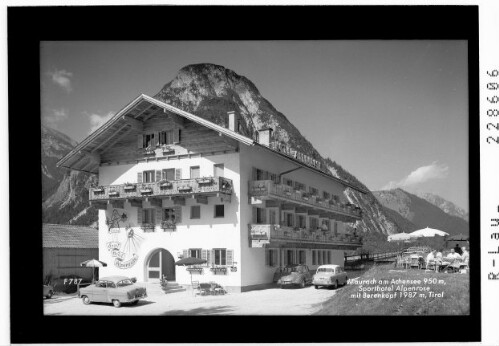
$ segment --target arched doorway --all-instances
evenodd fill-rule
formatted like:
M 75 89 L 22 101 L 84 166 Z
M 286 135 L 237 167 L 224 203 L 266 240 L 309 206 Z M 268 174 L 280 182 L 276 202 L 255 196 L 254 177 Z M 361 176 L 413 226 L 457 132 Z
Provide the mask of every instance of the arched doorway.
M 150 256 L 146 266 L 146 280 L 150 282 L 159 282 L 160 278 L 164 275 L 166 276 L 168 281 L 175 281 L 175 264 L 174 259 L 171 253 L 164 249 L 156 249 Z

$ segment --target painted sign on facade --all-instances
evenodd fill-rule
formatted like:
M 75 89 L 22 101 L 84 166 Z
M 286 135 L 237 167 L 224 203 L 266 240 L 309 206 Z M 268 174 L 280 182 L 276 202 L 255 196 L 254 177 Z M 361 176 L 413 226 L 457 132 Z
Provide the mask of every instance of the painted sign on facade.
M 106 220 L 106 224 L 108 225 L 108 233 L 111 239 L 106 244 L 107 249 L 113 258 L 115 258 L 114 263 L 115 266 L 120 269 L 127 269 L 135 265 L 138 259 L 138 254 L 140 246 L 143 237 L 136 233 L 136 231 L 128 225 L 124 224 L 127 219 L 125 212 L 121 213 L 115 208 L 112 213 L 111 218 Z

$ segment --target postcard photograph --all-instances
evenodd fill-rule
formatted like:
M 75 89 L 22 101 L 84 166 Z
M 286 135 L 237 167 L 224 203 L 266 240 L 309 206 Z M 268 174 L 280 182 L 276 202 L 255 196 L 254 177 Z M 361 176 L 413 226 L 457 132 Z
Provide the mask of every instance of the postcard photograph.
M 469 207 L 469 122 L 468 41 L 464 40 L 359 40 L 254 41 L 40 41 L 40 73 L 42 172 L 43 313 L 47 316 L 291 315 L 390 316 L 465 316 L 470 314 L 470 278 L 475 244 L 470 244 Z

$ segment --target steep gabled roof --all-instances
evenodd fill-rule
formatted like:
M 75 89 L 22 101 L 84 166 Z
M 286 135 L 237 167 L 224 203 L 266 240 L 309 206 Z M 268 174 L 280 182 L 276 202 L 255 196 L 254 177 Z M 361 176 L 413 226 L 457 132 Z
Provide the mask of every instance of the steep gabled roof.
M 98 248 L 98 230 L 94 228 L 82 226 L 55 224 L 43 224 L 42 232 L 43 248 Z
M 129 133 L 133 128 L 133 120 L 144 120 L 158 113 L 169 112 L 176 114 L 189 120 L 204 126 L 228 137 L 236 140 L 247 145 L 253 145 L 254 141 L 250 138 L 213 123 L 200 117 L 184 111 L 146 95 L 141 94 L 121 110 L 114 116 L 80 143 L 64 157 L 57 162 L 57 166 L 92 173 L 98 173 L 98 159 L 99 149 L 107 145 L 111 145 L 118 139 Z

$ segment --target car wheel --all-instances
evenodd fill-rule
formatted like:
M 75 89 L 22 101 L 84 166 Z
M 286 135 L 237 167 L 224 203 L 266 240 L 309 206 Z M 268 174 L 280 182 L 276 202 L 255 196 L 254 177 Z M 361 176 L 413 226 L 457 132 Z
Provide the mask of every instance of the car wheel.
M 46 296 L 47 299 L 49 299 L 53 296 L 53 292 L 51 289 Z
M 318 285 L 314 285 L 315 289 L 318 289 L 320 287 Z
M 119 300 L 115 299 L 113 300 L 112 301 L 112 302 L 114 306 L 114 307 L 118 308 L 121 307 L 121 302 Z
M 86 305 L 90 304 L 90 298 L 89 300 L 88 296 L 83 296 L 82 298 L 82 302 Z

